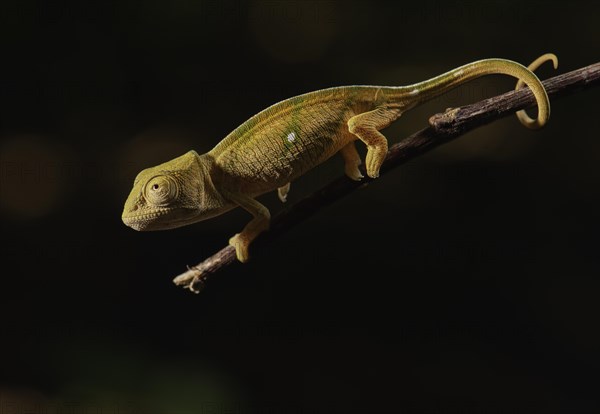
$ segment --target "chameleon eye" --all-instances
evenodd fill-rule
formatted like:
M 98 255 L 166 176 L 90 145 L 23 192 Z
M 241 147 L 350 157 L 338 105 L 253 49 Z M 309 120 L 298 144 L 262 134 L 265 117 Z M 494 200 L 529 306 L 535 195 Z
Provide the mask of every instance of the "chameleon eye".
M 172 177 L 166 176 L 156 176 L 149 180 L 144 190 L 144 194 L 147 201 L 151 204 L 157 206 L 165 206 L 178 197 L 178 186 L 176 181 Z

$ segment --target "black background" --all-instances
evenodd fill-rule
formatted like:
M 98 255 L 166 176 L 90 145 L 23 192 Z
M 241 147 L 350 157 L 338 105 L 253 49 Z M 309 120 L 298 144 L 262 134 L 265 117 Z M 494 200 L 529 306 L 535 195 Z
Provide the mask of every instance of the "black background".
M 505 57 L 526 64 L 547 51 L 558 54 L 561 73 L 596 62 L 600 52 L 600 8 L 594 2 L 570 2 L 555 6 L 542 2 L 308 2 L 276 1 L 248 3 L 209 1 L 80 2 L 3 0 L 0 10 L 0 208 L 2 243 L 0 290 L 0 413 L 387 413 L 410 412 L 512 413 L 599 412 L 599 259 L 600 147 L 597 130 L 599 90 L 591 90 L 553 101 L 551 122 L 541 131 L 528 131 L 511 117 L 479 129 L 404 166 L 328 208 L 285 235 L 246 265 L 236 265 L 221 273 L 200 296 L 175 287 L 170 278 L 222 247 L 249 219 L 247 212 L 237 211 L 186 228 L 156 233 L 137 233 L 120 223 L 121 210 L 136 172 L 194 149 L 203 153 L 250 116 L 281 99 L 320 88 L 349 84 L 409 85 L 483 57 Z M 468 103 L 514 88 L 512 78 L 497 76 L 477 80 L 407 114 L 385 132 L 392 143 L 425 126 L 429 115 L 449 107 Z M 290 204 L 343 173 L 338 156 L 292 184 Z M 281 207 L 274 194 L 260 198 L 276 213 Z M 549 64 L 537 71 L 542 79 L 553 74 Z

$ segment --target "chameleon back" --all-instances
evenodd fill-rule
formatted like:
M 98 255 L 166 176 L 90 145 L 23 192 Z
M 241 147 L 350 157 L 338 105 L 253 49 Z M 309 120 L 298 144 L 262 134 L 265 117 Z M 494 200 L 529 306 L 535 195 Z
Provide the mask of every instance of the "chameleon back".
M 355 100 L 349 98 L 349 92 L 343 88 L 333 88 L 291 98 L 274 105 L 251 118 L 235 130 L 210 152 L 218 166 L 227 177 L 223 184 L 228 184 L 247 193 L 256 195 L 273 190 L 286 184 L 326 160 L 355 138 L 348 131 L 346 123 L 353 113 Z

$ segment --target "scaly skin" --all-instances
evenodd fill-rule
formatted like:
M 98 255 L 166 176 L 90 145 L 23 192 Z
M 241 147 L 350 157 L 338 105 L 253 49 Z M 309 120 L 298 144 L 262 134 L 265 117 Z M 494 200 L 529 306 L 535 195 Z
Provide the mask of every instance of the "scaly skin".
M 137 176 L 132 190 L 126 202 L 122 217 L 125 224 L 137 230 L 163 230 L 182 226 L 210 218 L 240 205 L 254 216 L 242 232 L 229 239 L 240 262 L 248 260 L 248 246 L 257 235 L 268 229 L 270 217 L 268 209 L 254 199 L 265 192 L 277 190 L 281 200 L 285 202 L 290 182 L 340 151 L 345 161 L 345 172 L 351 179 L 360 180 L 362 176 L 358 168 L 361 162 L 353 142 L 359 139 L 367 145 L 366 166 L 367 175 L 376 178 L 387 151 L 387 139 L 379 132 L 398 118 L 402 113 L 455 87 L 483 75 L 502 74 L 513 76 L 529 86 L 536 97 L 539 117 L 534 121 L 523 112 L 519 112 L 519 120 L 528 128 L 539 128 L 547 122 L 550 112 L 548 97 L 541 83 L 532 71 L 515 62 L 502 59 L 487 59 L 470 63 L 429 80 L 408 86 L 396 87 L 372 86 L 349 86 L 324 89 L 291 98 L 271 106 L 248 120 L 232 132 L 207 154 L 199 155 L 194 150 L 158 166 L 144 170 Z M 548 60 L 557 61 L 555 56 L 547 53 L 532 64 L 533 69 Z

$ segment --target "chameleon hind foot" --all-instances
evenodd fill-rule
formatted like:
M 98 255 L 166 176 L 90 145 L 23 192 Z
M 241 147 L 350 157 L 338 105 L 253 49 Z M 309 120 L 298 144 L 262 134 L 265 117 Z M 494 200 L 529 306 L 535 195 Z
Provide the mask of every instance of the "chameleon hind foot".
M 360 171 L 358 165 L 352 165 L 346 164 L 345 167 L 345 174 L 351 179 L 355 181 L 361 181 L 364 177 Z
M 376 178 L 380 176 L 379 175 L 380 168 L 384 161 L 386 156 L 388 147 L 386 139 L 385 141 L 381 143 L 376 146 L 368 146 L 367 148 L 366 163 L 367 175 L 372 178 Z
M 372 178 L 378 178 L 380 168 L 384 161 L 387 154 L 388 144 L 386 137 L 378 131 L 388 126 L 399 117 L 401 113 L 399 109 L 393 109 L 381 107 L 371 111 L 362 113 L 351 118 L 348 122 L 348 130 L 367 145 L 366 165 L 367 175 Z
M 235 248 L 236 252 L 236 256 L 239 261 L 243 263 L 247 262 L 249 259 L 249 247 L 250 241 L 240 233 L 238 233 L 229 239 L 229 244 Z

